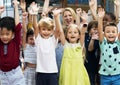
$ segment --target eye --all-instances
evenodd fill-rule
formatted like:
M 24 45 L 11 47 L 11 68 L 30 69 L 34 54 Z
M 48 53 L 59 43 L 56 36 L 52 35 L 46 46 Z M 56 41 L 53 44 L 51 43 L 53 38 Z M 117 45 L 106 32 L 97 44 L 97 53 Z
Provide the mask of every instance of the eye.
M 74 32 L 76 34 L 79 32 Z

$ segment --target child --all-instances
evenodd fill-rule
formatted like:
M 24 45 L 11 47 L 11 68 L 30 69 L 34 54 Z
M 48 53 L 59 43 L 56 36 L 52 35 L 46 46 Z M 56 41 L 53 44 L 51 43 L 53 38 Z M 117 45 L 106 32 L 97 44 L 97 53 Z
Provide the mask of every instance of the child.
M 26 85 L 25 82 L 25 80 L 21 69 L 19 65 L 20 48 L 20 44 L 21 38 L 20 40 L 21 34 L 21 24 L 19 22 L 18 4 L 17 0 L 13 0 L 14 7 L 15 11 L 15 20 L 11 17 L 4 17 L 0 19 L 0 78 L 2 85 Z
M 98 28 L 99 38 L 100 43 L 101 55 L 101 66 L 99 71 L 101 79 L 100 82 L 101 80 L 101 85 L 120 85 L 120 33 L 118 33 L 118 29 L 116 25 L 114 23 L 110 23 L 106 25 L 104 29 L 104 34 L 103 31 L 103 18 L 105 14 L 105 13 L 104 9 L 100 9 L 99 11 L 98 9 L 98 26 L 99 30 Z
M 78 25 L 72 24 L 71 25 L 70 24 L 66 30 L 66 40 L 64 43 L 63 40 L 65 39 L 63 38 L 62 42 L 63 42 L 64 46 L 64 50 L 62 62 L 60 72 L 60 77 L 59 84 L 62 85 L 90 85 L 89 78 L 86 70 L 84 66 L 84 59 L 82 51 L 83 53 L 83 43 L 84 39 L 83 36 L 84 38 L 83 34 L 80 33 L 79 28 L 76 26 Z M 85 29 L 84 27 L 83 29 Z M 79 35 L 81 34 L 81 36 Z M 83 38 L 83 42 L 82 40 Z
M 90 85 L 89 78 L 86 70 L 84 66 L 83 48 L 84 40 L 84 34 L 86 29 L 84 27 L 81 31 L 81 32 L 80 34 L 80 30 L 77 25 L 73 24 L 71 24 L 67 27 L 65 33 L 65 37 L 64 35 L 64 31 L 63 33 L 62 27 L 60 23 L 60 19 L 59 18 L 60 14 L 57 14 L 57 18 L 56 23 L 57 23 L 57 27 L 60 31 L 60 38 L 61 42 L 64 46 L 64 49 L 62 61 L 60 72 L 60 74 L 59 85 Z M 65 38 L 66 36 L 66 40 Z
M 37 49 L 37 63 L 36 72 L 37 70 L 36 79 L 36 85 L 58 85 L 57 76 L 58 71 L 57 66 L 55 52 L 55 50 L 57 43 L 59 31 L 57 27 L 56 27 L 54 31 L 54 22 L 51 18 L 47 17 L 43 17 L 38 23 L 37 25 L 37 17 L 36 15 L 38 14 L 32 13 L 34 14 L 33 17 L 33 25 L 35 36 L 35 42 Z M 31 7 L 35 8 L 36 10 L 37 8 L 37 6 L 34 2 Z M 32 12 L 36 12 L 35 10 Z
M 98 26 L 98 22 L 96 21 L 91 21 L 88 25 L 87 29 L 87 33 L 85 35 L 85 41 L 86 55 L 85 67 L 86 67 L 90 80 L 91 85 L 95 85 L 96 81 L 96 79 L 98 72 L 99 57 L 99 47 L 98 34 L 98 30 L 97 32 Z
M 35 80 L 36 66 L 36 47 L 34 41 L 34 32 L 32 28 L 30 28 L 27 30 L 27 34 L 26 31 L 26 22 L 27 14 L 25 11 L 23 14 L 23 20 L 22 18 L 23 24 L 23 43 L 22 41 L 24 55 L 24 59 L 26 66 L 24 73 L 26 81 L 26 85 L 35 85 Z

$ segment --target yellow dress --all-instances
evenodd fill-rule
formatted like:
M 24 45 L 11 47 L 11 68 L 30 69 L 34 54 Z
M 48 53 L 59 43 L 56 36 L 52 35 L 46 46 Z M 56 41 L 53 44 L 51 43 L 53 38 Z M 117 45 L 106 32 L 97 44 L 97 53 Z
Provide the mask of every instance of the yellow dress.
M 80 43 L 75 44 L 71 44 L 67 42 L 66 41 L 64 48 L 64 50 L 62 62 L 60 71 L 59 84 L 60 85 L 90 85 L 89 79 L 86 69 L 85 70 L 82 54 L 82 46 L 81 48 Z

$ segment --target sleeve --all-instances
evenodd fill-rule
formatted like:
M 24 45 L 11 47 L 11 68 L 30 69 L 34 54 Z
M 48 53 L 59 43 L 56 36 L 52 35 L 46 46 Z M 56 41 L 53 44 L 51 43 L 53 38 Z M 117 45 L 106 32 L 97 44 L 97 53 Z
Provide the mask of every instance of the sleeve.
M 107 43 L 107 41 L 105 37 L 102 42 L 103 43 L 99 43 L 101 51 L 102 50 L 104 49 L 104 45 L 108 44 Z

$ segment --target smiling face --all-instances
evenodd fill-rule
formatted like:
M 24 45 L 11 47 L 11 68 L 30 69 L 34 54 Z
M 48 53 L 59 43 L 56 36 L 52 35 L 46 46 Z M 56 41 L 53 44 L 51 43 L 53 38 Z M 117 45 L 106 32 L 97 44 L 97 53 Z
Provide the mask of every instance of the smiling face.
M 89 32 L 90 37 L 93 33 L 94 34 L 98 33 L 98 32 L 97 28 L 91 28 L 91 29 Z
M 67 32 L 66 36 L 67 40 L 71 43 L 77 43 L 80 37 L 80 33 L 77 27 L 73 27 L 71 26 L 70 28 L 66 28 L 68 29 Z
M 70 11 L 65 11 L 63 16 L 64 22 L 64 24 L 68 26 L 70 24 L 74 22 L 72 14 Z
M 0 31 L 0 37 L 1 41 L 5 44 L 9 43 L 13 38 L 14 34 L 11 30 L 7 30 L 7 28 L 2 28 Z
M 53 34 L 54 30 L 54 24 L 53 19 L 52 19 L 48 17 L 44 17 L 46 18 L 42 18 L 39 22 L 38 28 L 39 26 L 39 32 L 42 37 L 46 39 L 47 39 Z
M 108 42 L 113 43 L 117 37 L 118 35 L 117 27 L 113 26 L 106 26 L 105 29 L 104 33 L 106 38 Z
M 53 33 L 53 29 L 49 29 L 45 27 L 41 27 L 40 29 L 40 33 L 43 38 L 48 39 Z

